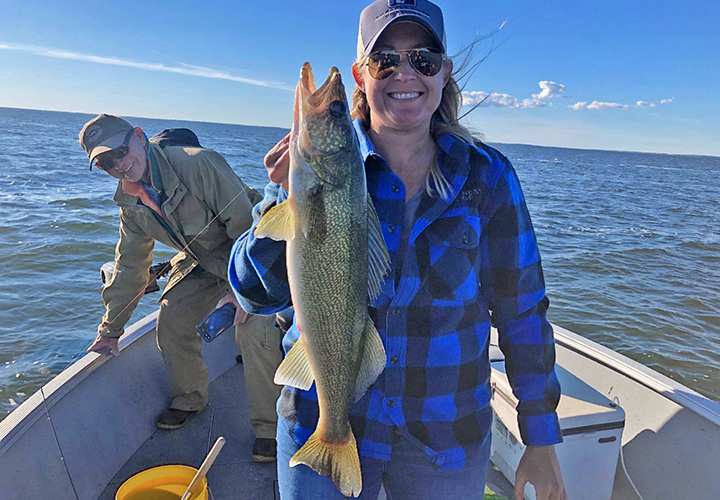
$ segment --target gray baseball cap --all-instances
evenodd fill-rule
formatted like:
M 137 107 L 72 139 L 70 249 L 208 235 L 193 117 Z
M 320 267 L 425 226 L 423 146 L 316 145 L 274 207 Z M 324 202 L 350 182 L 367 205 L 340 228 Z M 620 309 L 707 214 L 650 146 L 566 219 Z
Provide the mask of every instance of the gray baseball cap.
M 79 141 L 90 160 L 90 170 L 92 170 L 92 164 L 96 157 L 101 154 L 116 148 L 122 145 L 129 131 L 134 128 L 131 124 L 118 116 L 106 114 L 100 114 L 85 124 L 79 134 Z
M 363 10 L 360 17 L 357 53 L 358 59 L 371 53 L 375 44 L 380 36 L 388 26 L 401 20 L 415 22 L 426 28 L 439 44 L 444 55 L 446 51 L 446 38 L 442 11 L 438 6 L 427 0 L 377 0 Z

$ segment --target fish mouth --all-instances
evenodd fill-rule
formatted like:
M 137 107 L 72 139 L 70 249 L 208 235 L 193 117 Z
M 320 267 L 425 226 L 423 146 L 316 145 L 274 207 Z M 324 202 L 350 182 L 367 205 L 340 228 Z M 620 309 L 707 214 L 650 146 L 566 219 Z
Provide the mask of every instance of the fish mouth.
M 302 66 L 296 94 L 294 117 L 294 133 L 296 133 L 298 149 L 302 157 L 306 158 L 320 154 L 326 149 L 325 145 L 313 140 L 312 130 L 329 125 L 332 119 L 341 119 L 348 115 L 348 104 L 340 73 L 337 67 L 332 67 L 326 80 L 318 89 L 316 85 L 311 65 L 307 62 Z

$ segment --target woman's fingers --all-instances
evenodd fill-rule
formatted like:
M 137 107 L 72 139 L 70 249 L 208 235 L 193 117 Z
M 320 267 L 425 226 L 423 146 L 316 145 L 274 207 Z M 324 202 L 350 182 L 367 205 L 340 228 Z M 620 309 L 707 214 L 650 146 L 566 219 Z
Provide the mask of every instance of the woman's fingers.
M 290 132 L 284 137 L 264 156 L 264 164 L 268 172 L 268 176 L 272 182 L 282 185 L 287 191 L 288 187 L 289 164 L 290 166 L 289 151 Z

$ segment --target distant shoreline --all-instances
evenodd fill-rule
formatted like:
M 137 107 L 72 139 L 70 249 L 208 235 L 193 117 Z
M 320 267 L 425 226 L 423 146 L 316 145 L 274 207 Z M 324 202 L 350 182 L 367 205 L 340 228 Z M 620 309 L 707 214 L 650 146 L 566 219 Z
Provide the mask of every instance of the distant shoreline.
M 559 149 L 577 151 L 598 151 L 614 153 L 632 153 L 671 156 L 706 158 L 720 159 L 720 156 L 686 153 L 667 153 L 647 151 L 620 150 L 606 149 L 576 148 L 561 146 L 544 145 L 521 143 L 506 143 L 493 141 L 489 141 L 488 144 L 493 145 L 514 145 L 529 146 L 550 149 Z M 248 124 L 243 124 L 224 122 L 217 122 L 176 118 L 152 117 L 143 117 L 128 115 L 122 115 L 126 118 L 133 118 L 193 123 L 214 124 L 236 126 L 245 126 L 281 130 L 289 132 L 290 128 Z M 10 110 L 44 112 L 51 113 L 61 113 L 87 116 L 90 118 L 94 117 L 98 113 L 91 113 L 74 111 L 52 110 L 0 106 L 0 110 Z

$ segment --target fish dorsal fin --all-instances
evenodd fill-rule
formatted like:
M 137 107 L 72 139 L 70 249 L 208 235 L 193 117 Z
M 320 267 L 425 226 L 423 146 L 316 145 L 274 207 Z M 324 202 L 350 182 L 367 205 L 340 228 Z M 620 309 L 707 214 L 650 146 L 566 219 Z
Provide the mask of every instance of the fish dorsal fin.
M 265 213 L 253 232 L 256 238 L 261 238 L 268 237 L 277 241 L 292 241 L 295 237 L 295 216 L 288 199 Z
M 364 333 L 364 348 L 359 370 L 356 381 L 354 397 L 353 401 L 358 401 L 375 381 L 380 374 L 384 369 L 386 362 L 386 354 L 382 340 L 372 320 L 368 317 Z
M 309 390 L 313 384 L 314 378 L 308 359 L 302 335 L 292 347 L 276 371 L 274 378 L 274 383 L 280 385 L 286 385 L 305 390 Z
M 371 199 L 369 195 L 367 199 L 368 239 L 368 249 L 369 253 L 368 268 L 368 296 L 371 303 L 376 299 L 380 292 L 381 288 L 386 276 L 390 273 L 390 257 L 383 237 L 379 219 Z

